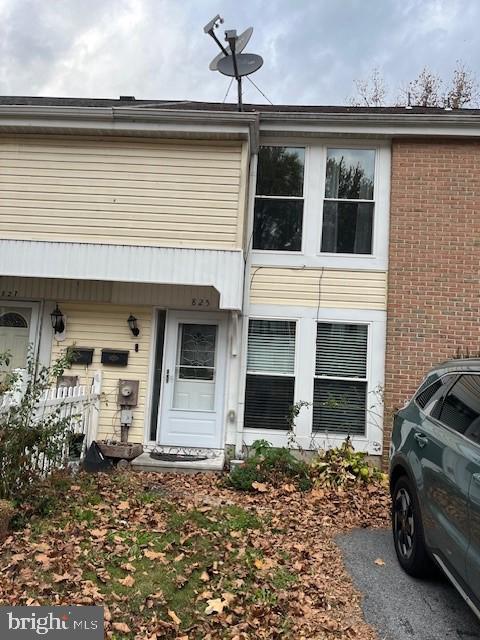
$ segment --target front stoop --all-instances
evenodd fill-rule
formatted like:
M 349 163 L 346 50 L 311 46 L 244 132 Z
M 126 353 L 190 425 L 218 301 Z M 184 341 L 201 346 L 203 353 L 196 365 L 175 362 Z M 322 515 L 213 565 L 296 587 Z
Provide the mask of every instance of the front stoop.
M 165 447 L 158 446 L 154 447 L 145 447 L 144 453 L 131 462 L 133 470 L 146 471 L 181 472 L 192 473 L 206 471 L 217 472 L 223 470 L 225 463 L 225 450 L 204 449 L 184 447 Z M 149 456 L 153 452 L 160 454 L 166 454 L 170 457 L 177 455 L 180 457 L 186 457 L 190 456 L 198 459 L 186 460 L 159 460 Z

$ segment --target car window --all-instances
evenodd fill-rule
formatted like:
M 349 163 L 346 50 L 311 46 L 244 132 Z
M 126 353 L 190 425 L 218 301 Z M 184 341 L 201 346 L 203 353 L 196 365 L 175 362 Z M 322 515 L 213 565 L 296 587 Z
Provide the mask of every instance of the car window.
M 454 375 L 446 375 L 441 378 L 436 380 L 426 387 L 423 384 L 419 392 L 415 398 L 415 402 L 423 409 L 425 413 L 431 413 L 434 417 L 438 417 L 438 415 L 434 415 L 435 409 L 442 401 L 445 393 L 451 383 L 455 377 Z
M 480 375 L 474 375 L 468 374 L 460 377 L 447 394 L 439 412 L 438 418 L 442 423 L 467 437 L 472 440 L 480 444 Z

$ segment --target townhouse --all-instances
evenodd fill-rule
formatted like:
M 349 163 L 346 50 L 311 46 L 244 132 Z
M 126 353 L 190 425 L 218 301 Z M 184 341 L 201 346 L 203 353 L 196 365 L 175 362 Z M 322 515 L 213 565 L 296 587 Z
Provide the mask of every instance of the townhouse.
M 230 105 L 119 100 L 89 100 L 34 98 L 0 98 L 0 348 L 13 352 L 12 367 L 24 367 L 29 346 L 42 362 L 49 363 L 68 345 L 75 345 L 77 359 L 68 374 L 86 384 L 97 369 L 103 372 L 103 393 L 96 438 L 119 439 L 121 422 L 120 380 L 133 383 L 134 401 L 128 440 L 145 444 L 141 465 L 176 464 L 198 468 L 221 468 L 227 455 L 236 455 L 258 438 L 308 449 L 335 445 L 350 434 L 356 447 L 378 457 L 386 451 L 392 409 L 415 387 L 425 367 L 455 350 L 478 347 L 478 182 L 478 113 L 469 111 L 249 106 L 240 114 Z M 294 404 L 299 408 L 292 441 L 288 417 Z M 451 319 L 456 325 L 448 343 L 443 338 Z

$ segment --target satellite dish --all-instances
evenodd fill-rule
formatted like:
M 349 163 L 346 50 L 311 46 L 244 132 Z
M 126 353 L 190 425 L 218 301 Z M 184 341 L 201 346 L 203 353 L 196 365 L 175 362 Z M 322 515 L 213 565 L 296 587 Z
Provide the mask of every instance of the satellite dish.
M 263 65 L 263 59 L 261 56 L 254 54 L 239 54 L 235 56 L 237 64 L 238 77 L 246 76 L 255 72 Z M 228 57 L 224 57 L 218 61 L 218 71 L 224 75 L 236 77 L 234 65 L 234 57 L 229 55 Z
M 253 27 L 249 27 L 241 34 L 237 38 L 235 51 L 238 55 L 244 50 L 250 39 L 253 33 Z M 210 63 L 209 68 L 212 72 L 218 70 L 218 63 L 221 59 L 225 57 L 224 53 L 220 52 Z M 228 55 L 231 55 L 231 50 L 229 46 L 226 49 Z

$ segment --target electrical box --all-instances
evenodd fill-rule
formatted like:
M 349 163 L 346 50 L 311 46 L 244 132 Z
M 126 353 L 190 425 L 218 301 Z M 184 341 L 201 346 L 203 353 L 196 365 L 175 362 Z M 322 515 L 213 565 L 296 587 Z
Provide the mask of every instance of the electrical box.
M 117 404 L 122 407 L 134 407 L 138 405 L 139 380 L 130 380 L 120 379 L 118 383 L 118 389 Z
M 133 421 L 133 410 L 131 409 L 122 409 L 120 413 L 120 422 L 122 426 L 131 426 Z

